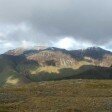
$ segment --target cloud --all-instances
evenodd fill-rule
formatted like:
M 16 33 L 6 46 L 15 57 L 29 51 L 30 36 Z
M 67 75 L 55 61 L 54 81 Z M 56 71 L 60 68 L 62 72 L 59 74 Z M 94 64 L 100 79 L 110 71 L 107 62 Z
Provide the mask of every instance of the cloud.
M 111 14 L 112 8 L 112 1 L 110 0 L 57 0 L 6 0 L 0 0 L 0 41 L 13 44 L 15 47 L 19 46 L 23 41 L 30 42 L 33 44 L 39 44 L 39 45 L 43 44 L 51 46 L 52 45 L 51 41 L 58 44 L 62 42 L 66 37 L 70 37 L 69 41 L 71 41 L 71 36 L 74 42 L 69 42 L 70 47 L 68 48 L 74 48 L 85 47 L 86 44 L 89 45 L 105 46 L 105 47 L 109 46 L 109 49 L 112 49 L 111 45 L 106 45 L 111 42 L 112 42 L 112 12 Z M 81 43 L 82 41 L 84 45 L 80 45 Z M 19 43 L 16 45 L 13 43 Z M 64 47 L 66 46 L 61 46 Z
M 21 47 L 26 48 L 32 47 L 38 45 L 33 42 L 31 42 L 24 40 L 23 39 L 21 46 Z
M 73 50 L 76 49 L 81 49 L 86 48 L 92 46 L 94 46 L 90 43 L 85 42 L 77 41 L 72 37 L 66 37 L 62 39 L 61 39 L 52 45 L 54 45 L 56 47 L 62 48 L 70 50 L 73 49 Z

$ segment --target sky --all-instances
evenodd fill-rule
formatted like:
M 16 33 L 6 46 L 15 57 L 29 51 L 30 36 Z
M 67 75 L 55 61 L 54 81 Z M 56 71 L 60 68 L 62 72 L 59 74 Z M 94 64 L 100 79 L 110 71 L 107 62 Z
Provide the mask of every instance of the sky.
M 101 47 L 112 51 L 112 0 L 0 0 L 0 53 L 4 53 L 8 50 L 13 49 L 20 47 L 24 47 L 24 48 L 36 46 L 51 46 L 68 49 L 81 49 L 93 46 L 99 46 Z

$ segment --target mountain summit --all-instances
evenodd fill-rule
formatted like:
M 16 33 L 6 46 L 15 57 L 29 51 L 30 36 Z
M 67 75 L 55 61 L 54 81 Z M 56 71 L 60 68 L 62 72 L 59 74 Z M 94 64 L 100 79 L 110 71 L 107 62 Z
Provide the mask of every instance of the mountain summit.
M 93 47 L 82 50 L 81 49 L 77 50 L 67 50 L 54 47 L 34 47 L 36 48 L 26 49 L 19 48 L 17 49 L 11 50 L 1 55 L 0 56 L 0 77 L 1 77 L 0 81 L 0 85 L 18 85 L 31 82 L 34 81 L 55 80 L 63 79 L 72 77 L 73 78 L 111 78 L 112 70 L 111 72 L 112 58 L 112 52 L 108 51 L 98 47 Z M 90 71 L 92 71 L 96 73 L 92 76 L 89 74 L 88 76 L 88 70 L 90 74 Z M 101 74 L 103 71 L 103 77 L 102 74 Z

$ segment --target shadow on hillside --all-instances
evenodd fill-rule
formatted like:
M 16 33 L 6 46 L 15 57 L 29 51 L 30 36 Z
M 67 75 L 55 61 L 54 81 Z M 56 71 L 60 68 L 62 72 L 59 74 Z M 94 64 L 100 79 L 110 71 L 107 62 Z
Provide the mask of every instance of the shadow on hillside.
M 0 73 L 1 75 L 3 71 L 6 71 L 4 76 L 3 74 L 1 80 L 2 78 L 3 82 L 6 82 L 3 80 L 5 80 L 11 75 L 13 75 L 11 74 L 13 73 L 9 74 L 11 70 L 12 71 L 16 74 L 13 74 L 17 77 L 21 78 L 22 81 L 26 83 L 26 82 L 30 82 L 29 77 L 30 73 L 29 70 L 37 68 L 39 65 L 40 64 L 36 61 L 32 60 L 28 60 L 24 55 L 19 55 L 17 56 L 4 54 L 0 56 L 1 60 L 2 60 L 0 64 L 1 64 L 0 69 Z
M 112 79 L 112 70 L 111 66 L 110 68 L 103 67 L 91 66 L 84 66 L 80 67 L 81 68 L 74 70 L 76 69 L 68 68 L 64 68 L 59 70 L 59 73 L 55 73 L 41 72 L 36 75 L 32 76 L 34 77 L 29 77 L 34 81 L 45 81 L 56 80 L 71 79 Z
M 80 67 L 79 69 L 65 68 L 59 70 L 59 73 L 53 73 L 43 72 L 45 71 L 40 72 L 37 74 L 31 75 L 29 71 L 29 69 L 33 69 L 38 66 L 39 66 L 38 62 L 30 60 L 27 60 L 25 56 L 23 55 L 18 56 L 4 55 L 5 59 L 10 60 L 15 64 L 9 65 L 11 66 L 20 74 L 26 78 L 31 80 L 32 81 L 47 81 L 54 80 L 71 79 L 112 79 L 112 67 L 107 68 L 105 67 L 101 67 L 89 65 L 85 65 Z M 51 59 L 50 61 L 46 61 L 47 65 L 52 66 L 50 65 L 55 66 L 55 64 Z

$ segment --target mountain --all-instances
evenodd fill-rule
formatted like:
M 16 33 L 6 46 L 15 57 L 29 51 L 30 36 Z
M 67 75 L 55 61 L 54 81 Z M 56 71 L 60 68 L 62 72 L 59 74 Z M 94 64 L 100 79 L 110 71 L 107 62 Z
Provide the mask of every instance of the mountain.
M 1 86 L 14 85 L 22 85 L 31 82 L 37 81 L 54 80 L 58 80 L 76 78 L 101 78 L 107 79 L 112 78 L 112 68 L 110 67 L 112 64 L 112 52 L 103 49 L 98 47 L 91 47 L 86 49 L 72 50 L 68 51 L 68 50 L 52 47 L 36 46 L 36 47 L 29 49 L 18 48 L 18 49 L 11 50 L 1 55 L 0 56 L 0 84 Z
M 105 55 L 112 55 L 112 52 L 105 50 L 99 47 L 90 47 L 86 49 L 76 50 L 71 51 L 71 54 L 75 57 L 80 58 L 78 59 L 83 59 L 85 57 L 89 57 L 93 59 L 102 60 L 103 59 Z

